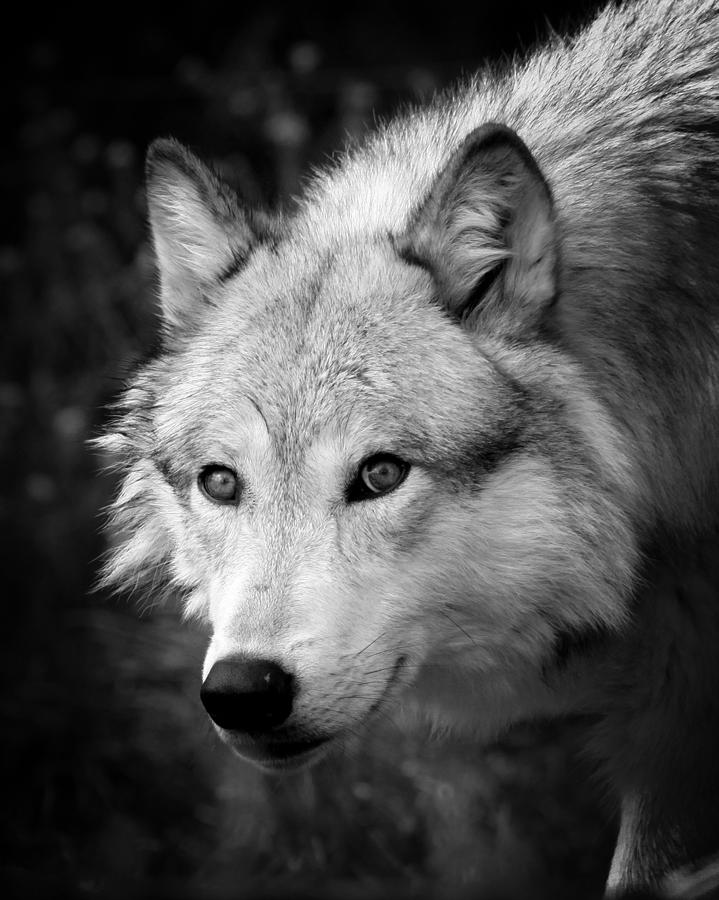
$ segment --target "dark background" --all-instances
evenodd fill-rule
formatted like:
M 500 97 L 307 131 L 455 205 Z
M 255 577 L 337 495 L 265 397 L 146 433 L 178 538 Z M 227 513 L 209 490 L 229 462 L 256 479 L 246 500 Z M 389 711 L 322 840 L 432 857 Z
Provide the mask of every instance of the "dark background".
M 2 550 L 2 881 L 27 896 L 64 890 L 69 896 L 263 896 L 292 887 L 337 897 L 354 885 L 364 897 L 390 882 L 408 889 L 472 884 L 481 896 L 600 897 L 614 828 L 567 726 L 521 729 L 482 753 L 461 738 L 432 742 L 422 730 L 384 725 L 340 759 L 309 773 L 278 779 L 259 774 L 218 745 L 197 699 L 204 637 L 147 597 L 114 598 L 90 591 L 104 543 L 101 513 L 115 486 L 86 442 L 98 433 L 124 369 L 150 345 L 156 325 L 154 271 L 147 240 L 142 179 L 143 152 L 153 136 L 173 134 L 210 159 L 252 203 L 290 204 L 305 171 L 405 102 L 420 100 L 488 60 L 503 62 L 555 29 L 563 33 L 585 20 L 596 3 L 488 3 L 306 5 L 204 5 L 156 19 L 128 5 L 37 15 L 30 8 L 6 26 L 0 90 L 4 136 L 0 149 L 0 455 L 0 546 Z

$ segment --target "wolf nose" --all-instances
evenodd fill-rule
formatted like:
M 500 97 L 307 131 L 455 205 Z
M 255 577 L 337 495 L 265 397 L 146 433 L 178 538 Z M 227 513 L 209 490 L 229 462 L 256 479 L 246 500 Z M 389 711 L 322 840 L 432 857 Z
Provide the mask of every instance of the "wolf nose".
M 213 665 L 203 683 L 200 696 L 207 713 L 218 726 L 226 730 L 249 732 L 266 732 L 284 722 L 291 714 L 294 690 L 293 677 L 272 661 L 233 657 L 218 661 Z

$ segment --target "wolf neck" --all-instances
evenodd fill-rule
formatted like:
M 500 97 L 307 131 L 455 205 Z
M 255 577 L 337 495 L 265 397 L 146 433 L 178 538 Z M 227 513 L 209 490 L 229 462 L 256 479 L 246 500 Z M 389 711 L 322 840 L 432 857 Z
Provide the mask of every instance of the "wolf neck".
M 681 556 L 680 564 L 654 565 L 647 575 L 647 587 L 637 599 L 636 619 L 630 632 L 617 648 L 605 676 L 607 714 L 597 738 L 613 784 L 620 790 L 622 824 L 608 884 L 609 896 L 620 896 L 625 889 L 656 883 L 667 873 L 703 860 L 719 851 L 719 617 L 715 611 L 719 596 L 719 540 L 716 535 Z

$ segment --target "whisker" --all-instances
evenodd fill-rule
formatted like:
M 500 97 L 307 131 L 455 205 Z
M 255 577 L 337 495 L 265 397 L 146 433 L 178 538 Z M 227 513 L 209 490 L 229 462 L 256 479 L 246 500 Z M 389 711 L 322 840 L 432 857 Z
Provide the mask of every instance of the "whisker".
M 461 632 L 470 640 L 476 645 L 476 642 L 474 638 L 457 622 L 444 610 L 439 611 Z
M 355 654 L 355 658 L 359 658 L 367 650 L 383 637 L 386 632 L 381 632 L 361 650 Z M 375 654 L 370 654 L 371 656 Z

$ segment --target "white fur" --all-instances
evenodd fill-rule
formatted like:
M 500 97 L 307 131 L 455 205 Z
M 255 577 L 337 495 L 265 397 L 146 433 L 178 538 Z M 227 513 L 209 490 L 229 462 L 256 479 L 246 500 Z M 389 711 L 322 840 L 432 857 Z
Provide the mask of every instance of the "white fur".
M 441 719 L 488 737 L 515 721 L 548 714 L 591 712 L 605 721 L 595 743 L 626 808 L 612 885 L 648 885 L 719 832 L 701 795 L 711 767 L 694 772 L 686 760 L 681 729 L 713 739 L 703 711 L 717 709 L 716 637 L 719 623 L 713 591 L 664 591 L 654 557 L 691 573 L 698 538 L 715 541 L 719 428 L 719 315 L 716 308 L 719 151 L 710 123 L 719 120 L 719 8 L 714 0 L 650 0 L 607 12 L 573 42 L 556 43 L 500 79 L 486 73 L 449 98 L 392 122 L 311 183 L 294 217 L 251 250 L 246 221 L 218 181 L 184 150 L 163 146 L 149 197 L 171 353 L 162 353 L 137 375 L 103 447 L 124 458 L 125 480 L 113 513 L 121 533 L 105 573 L 112 584 L 163 575 L 213 631 L 205 668 L 233 653 L 273 659 L 302 685 L 284 732 L 294 740 L 323 734 L 337 743 L 400 698 L 416 697 Z M 515 128 L 533 155 L 515 194 L 490 174 L 452 181 L 462 141 L 488 120 Z M 412 464 L 405 482 L 384 497 L 350 502 L 347 491 L 364 459 L 388 451 Z M 243 490 L 237 506 L 212 503 L 198 488 L 198 474 L 211 463 L 236 470 Z M 477 277 L 501 261 L 506 276 L 458 322 L 453 298 L 471 296 Z M 680 763 L 693 804 L 679 813 L 665 772 Z M 218 277 L 239 246 L 248 256 L 234 277 Z M 602 637 L 598 649 L 581 643 L 596 632 Z M 243 753 L 248 738 L 225 734 Z

